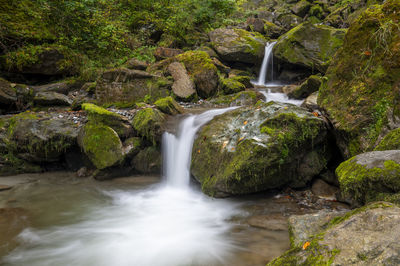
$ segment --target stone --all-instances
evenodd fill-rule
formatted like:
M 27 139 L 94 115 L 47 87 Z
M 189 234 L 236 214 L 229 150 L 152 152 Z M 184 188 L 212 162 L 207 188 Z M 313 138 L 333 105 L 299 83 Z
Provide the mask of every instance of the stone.
M 157 109 L 149 108 L 145 108 L 138 111 L 135 115 L 132 121 L 132 125 L 138 134 L 150 142 L 154 144 L 161 142 L 161 138 L 163 131 L 164 125 L 166 121 L 166 116 Z
M 264 28 L 265 36 L 270 37 L 268 38 L 276 39 L 280 36 L 285 33 L 285 29 L 271 22 L 265 22 L 264 24 Z
M 321 179 L 315 179 L 312 185 L 312 191 L 315 196 L 322 199 L 335 201 L 336 199 L 336 195 L 339 191 L 339 188 L 331 185 L 327 183 Z
M 248 224 L 253 227 L 260 228 L 273 231 L 286 231 L 288 227 L 288 225 L 287 218 L 281 215 L 257 215 L 259 216 L 254 216 L 250 217 L 247 221 Z
M 319 92 L 317 91 L 307 97 L 302 104 L 301 107 L 309 109 L 311 111 L 313 111 L 319 109 L 318 102 L 318 98 Z
M 259 63 L 262 61 L 264 54 L 264 48 L 267 41 L 261 34 L 254 32 L 249 32 L 244 30 L 238 29 L 219 28 L 209 33 L 210 40 L 213 47 L 216 51 L 222 60 L 229 62 L 238 62 L 250 64 L 254 65 Z
M 13 188 L 12 186 L 4 185 L 0 184 L 0 192 L 3 191 L 9 190 Z
M 169 65 L 168 68 L 169 73 L 170 73 L 174 80 L 174 82 L 172 86 L 172 90 L 174 93 L 179 99 L 189 101 L 195 97 L 196 93 L 194 82 L 191 80 L 185 68 L 182 64 L 178 62 L 174 62 Z
M 16 108 L 17 97 L 17 93 L 16 92 L 11 85 L 11 83 L 1 78 L 0 79 L 0 109 L 11 109 Z
M 314 25 L 308 22 L 306 22 L 299 25 L 280 37 L 274 47 L 273 52 L 275 57 L 287 63 L 296 65 L 313 70 L 317 70 L 324 73 L 329 65 L 332 58 L 338 49 L 342 46 L 346 30 L 342 29 L 336 29 L 328 26 L 320 25 Z
M 152 146 L 146 148 L 142 150 L 132 159 L 131 164 L 134 168 L 137 171 L 141 174 L 161 174 L 161 153 L 156 147 Z
M 70 82 L 55 82 L 57 83 L 53 83 L 39 86 L 34 86 L 32 87 L 35 92 L 54 92 L 67 95 L 70 91 L 73 86 L 74 85 Z
M 299 86 L 297 87 L 289 93 L 288 94 L 289 98 L 299 99 L 303 99 L 307 97 L 311 94 L 318 91 L 320 86 L 322 83 L 321 77 L 316 75 L 312 75 L 305 81 Z
M 343 197 L 350 200 L 353 205 L 358 206 L 373 201 L 382 200 L 400 203 L 400 150 L 388 150 L 386 151 L 376 151 L 360 154 L 340 164 L 336 170 L 336 174 L 338 178 Z
M 374 150 L 378 151 L 391 150 L 400 150 L 400 128 L 396 128 L 398 129 L 391 130 L 380 142 Z
M 148 68 L 148 63 L 143 61 L 141 61 L 135 58 L 131 58 L 133 59 L 128 60 L 126 64 L 128 69 L 141 70 L 146 70 L 147 66 Z
M 263 99 L 263 95 L 260 93 L 255 91 L 249 90 L 245 90 L 247 91 L 242 91 L 238 93 L 227 95 L 222 95 L 216 98 L 211 99 L 210 101 L 211 105 L 210 107 L 225 107 L 236 106 L 255 105 L 258 101 Z
M 37 92 L 34 97 L 33 100 L 34 104 L 38 106 L 68 106 L 72 104 L 72 100 L 67 96 L 56 92 L 52 92 L 48 91 L 49 92 Z
M 246 86 L 240 82 L 238 81 L 236 77 L 231 77 L 233 78 L 221 78 L 220 83 L 221 81 L 221 88 L 224 94 L 232 94 L 237 93 L 246 89 Z
M 183 108 L 170 96 L 167 97 L 163 98 L 162 98 L 156 101 L 154 104 L 157 108 L 158 109 L 164 113 L 170 115 L 175 115 L 180 114 L 184 112 Z
M 397 103 L 400 99 L 400 76 L 398 70 L 400 66 L 400 36 L 400 28 L 388 26 L 387 36 L 395 37 L 386 39 L 387 43 L 383 44 L 374 41 L 376 36 L 373 32 L 378 32 L 382 29 L 380 25 L 391 25 L 391 22 L 400 20 L 400 8 L 398 1 L 388 0 L 382 5 L 375 6 L 362 13 L 358 19 L 354 21 L 347 32 L 343 47 L 339 49 L 330 66 L 325 77 L 326 81 L 321 86 L 318 100 L 318 104 L 324 109 L 333 125 L 337 143 L 345 159 L 361 153 L 373 150 L 382 138 L 390 131 L 399 127 L 398 115 L 400 107 Z
M 111 128 L 105 125 L 99 124 L 100 123 L 89 122 L 82 127 L 79 133 L 78 140 L 79 145 L 90 160 L 96 168 L 101 170 L 110 167 L 120 164 L 124 158 L 123 149 L 121 141 L 116 132 Z
M 180 49 L 167 48 L 163 47 L 159 47 L 154 51 L 154 55 L 158 61 L 159 60 L 160 60 L 168 58 L 174 57 L 184 52 Z
M 300 0 L 302 1 L 297 2 L 291 9 L 294 14 L 298 16 L 303 17 L 307 14 L 311 7 L 311 5 L 308 1 L 304 0 Z
M 285 31 L 288 31 L 293 28 L 297 26 L 304 21 L 303 20 L 301 17 L 300 17 L 293 14 L 283 14 L 279 16 L 278 16 L 276 20 L 276 23 L 279 23 L 280 26 L 284 28 Z
M 296 187 L 302 187 L 324 169 L 329 158 L 326 140 L 327 131 L 324 121 L 301 108 L 288 104 L 269 102 L 271 103 L 260 103 L 254 106 L 242 107 L 216 117 L 200 130 L 194 144 L 192 153 L 191 174 L 201 183 L 203 192 L 209 195 L 217 197 L 252 193 L 285 186 Z
M 249 17 L 246 22 L 248 25 L 248 29 L 246 30 L 253 31 L 263 34 L 264 32 L 264 20 L 263 20 L 259 18 Z

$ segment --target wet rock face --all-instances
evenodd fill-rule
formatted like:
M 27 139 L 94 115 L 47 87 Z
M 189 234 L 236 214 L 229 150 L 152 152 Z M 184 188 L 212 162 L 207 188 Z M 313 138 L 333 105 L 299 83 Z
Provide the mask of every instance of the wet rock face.
M 328 68 L 330 61 L 337 50 L 342 46 L 344 37 L 346 30 L 333 28 L 328 26 L 317 25 L 307 22 L 302 24 L 301 24 L 280 37 L 273 50 L 274 56 L 283 62 L 317 70 L 324 73 Z
M 230 62 L 239 62 L 251 64 L 255 64 L 262 61 L 266 40 L 261 34 L 253 32 L 249 32 L 244 30 L 238 29 L 234 29 L 220 28 L 209 33 L 210 38 L 213 46 L 222 60 Z
M 346 199 L 354 205 L 361 205 L 371 201 L 382 200 L 400 203 L 400 150 L 389 150 L 387 151 L 377 151 L 360 154 L 342 163 L 336 170 L 343 196 Z
M 243 107 L 226 113 L 215 118 L 201 129 L 194 144 L 192 156 L 192 174 L 202 185 L 202 190 L 207 194 L 218 197 L 239 194 L 245 194 L 279 187 L 286 185 L 293 187 L 305 186 L 307 182 L 324 168 L 329 158 L 325 137 L 327 133 L 324 122 L 305 110 L 289 104 L 281 104 L 272 102 L 267 104 L 263 103 L 255 106 Z

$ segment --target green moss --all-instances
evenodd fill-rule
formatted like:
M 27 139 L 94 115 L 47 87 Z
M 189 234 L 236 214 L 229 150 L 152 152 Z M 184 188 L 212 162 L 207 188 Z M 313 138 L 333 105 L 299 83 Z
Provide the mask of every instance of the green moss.
M 235 42 L 242 43 L 243 41 L 246 43 L 246 47 L 245 52 L 253 55 L 258 56 L 260 55 L 260 51 L 262 52 L 265 46 L 266 41 L 267 41 L 265 37 L 261 34 L 257 32 L 249 32 L 245 30 L 239 29 L 235 29 L 235 32 L 239 35 L 240 39 Z
M 221 84 L 221 88 L 224 94 L 231 94 L 246 90 L 246 86 L 240 82 L 236 79 L 232 78 L 221 78 L 220 80 Z
M 383 138 L 375 149 L 376 151 L 391 150 L 400 150 L 400 128 L 398 128 L 391 131 Z
M 190 75 L 195 75 L 206 70 L 217 71 L 217 70 L 212 60 L 208 54 L 206 52 L 197 50 L 198 51 L 188 51 L 184 53 L 177 56 L 177 59 L 185 65 L 188 70 Z
M 159 110 L 151 108 L 145 108 L 140 110 L 136 113 L 134 118 L 132 122 L 133 127 L 139 134 L 141 136 L 145 138 L 154 144 L 156 144 L 158 140 L 158 137 L 162 134 L 162 130 L 163 124 L 165 117 Z
M 113 112 L 107 110 L 94 104 L 90 103 L 85 103 L 83 104 L 82 105 L 82 110 L 84 110 L 88 113 L 89 117 L 89 119 L 94 121 L 101 120 L 105 117 L 113 118 L 120 117 L 119 115 Z
M 154 103 L 157 108 L 164 113 L 171 115 L 175 115 L 183 112 L 183 108 L 170 96 L 167 96 L 169 97 L 162 98 L 158 100 Z
M 323 8 L 320 5 L 316 4 L 318 5 L 314 5 L 311 7 L 309 12 L 310 16 L 313 16 L 319 19 L 322 19 L 323 17 L 324 12 Z
M 80 144 L 86 154 L 97 169 L 103 169 L 115 165 L 123 159 L 122 149 L 122 145 L 120 140 L 117 134 L 114 130 L 107 126 L 90 122 L 83 127 L 84 132 Z

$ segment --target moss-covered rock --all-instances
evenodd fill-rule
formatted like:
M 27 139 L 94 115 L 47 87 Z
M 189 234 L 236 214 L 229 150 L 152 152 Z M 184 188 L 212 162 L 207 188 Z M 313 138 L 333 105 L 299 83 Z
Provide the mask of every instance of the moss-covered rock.
M 184 111 L 182 107 L 170 96 L 168 97 L 162 98 L 158 100 L 154 103 L 157 108 L 158 109 L 164 113 L 171 115 L 174 115 L 182 113 Z
M 203 98 L 207 98 L 212 96 L 216 93 L 218 86 L 218 82 L 219 78 L 217 69 L 209 55 L 203 51 L 189 51 L 184 53 L 177 56 L 177 60 L 184 64 L 189 73 L 193 80 L 196 86 L 196 90 L 198 95 Z
M 240 82 L 238 81 L 236 77 L 232 78 L 221 78 L 220 83 L 221 81 L 221 88 L 223 93 L 226 94 L 232 94 L 237 93 L 246 89 L 246 86 Z
M 219 28 L 209 33 L 210 38 L 213 46 L 219 55 L 224 61 L 233 62 L 240 62 L 252 64 L 256 64 L 262 61 L 264 52 L 264 48 L 267 41 L 260 33 L 254 32 L 250 32 L 243 30 L 239 29 L 235 29 Z
M 142 174 L 160 174 L 161 172 L 161 155 L 160 151 L 157 147 L 153 146 L 151 146 L 142 150 L 132 159 L 131 164 L 134 169 L 138 172 Z
M 270 38 L 275 39 L 282 35 L 285 31 L 283 28 L 271 22 L 267 21 L 266 20 L 264 24 L 264 28 L 265 36 L 266 36 Z
M 124 139 L 127 138 L 133 134 L 133 129 L 131 125 L 127 119 L 120 115 L 116 113 L 109 111 L 106 109 L 90 103 L 84 103 L 81 107 L 87 113 L 89 122 L 107 125 L 117 132 L 120 137 Z
M 255 105 L 258 101 L 263 99 L 263 95 L 262 94 L 255 91 L 247 90 L 245 91 L 241 91 L 241 92 L 229 95 L 222 95 L 218 97 L 214 98 L 209 101 L 210 102 L 212 107 L 223 107 L 236 106 Z
M 399 92 L 400 76 L 400 29 L 398 25 L 400 18 L 400 5 L 398 1 L 388 0 L 383 5 L 371 7 L 366 11 L 352 24 L 347 33 L 343 47 L 339 50 L 327 72 L 325 80 L 320 89 L 319 105 L 325 109 L 334 125 L 336 132 L 339 147 L 346 158 L 356 155 L 363 152 L 372 150 L 380 139 L 396 124 L 397 118 L 400 114 L 400 96 Z
M 37 93 L 36 93 L 33 99 L 34 104 L 37 106 L 69 106 L 72 104 L 72 100 L 67 96 L 66 95 L 55 92 L 39 92 Z
M 288 63 L 297 65 L 322 72 L 325 72 L 330 63 L 330 61 L 337 50 L 342 46 L 344 37 L 346 30 L 333 28 L 328 26 L 320 25 L 314 25 L 308 21 L 294 28 L 279 38 L 277 43 L 274 47 L 273 52 L 276 57 L 281 60 Z
M 202 189 L 207 195 L 222 196 L 251 193 L 288 185 L 292 187 L 302 187 L 325 167 L 329 157 L 327 150 L 325 137 L 327 132 L 323 121 L 304 110 L 293 105 L 272 103 L 261 103 L 255 106 L 243 107 L 226 113 L 213 119 L 200 130 L 199 135 L 194 144 L 192 156 L 192 174 L 202 185 Z
M 133 127 L 137 131 L 139 135 L 154 144 L 159 143 L 161 140 L 162 131 L 166 118 L 166 116 L 157 109 L 149 108 L 145 108 L 140 110 L 136 113 L 132 122 Z
M 293 90 L 287 95 L 291 98 L 298 99 L 303 99 L 307 97 L 311 94 L 319 90 L 320 84 L 321 86 L 322 81 L 321 77 L 316 75 L 312 75 L 305 81 L 299 86 Z
M 84 153 L 85 153 L 96 168 L 101 170 L 118 164 L 123 160 L 123 149 L 121 141 L 119 138 L 117 133 L 111 128 L 105 125 L 98 123 L 93 122 L 89 122 L 82 127 L 79 133 L 78 142 Z
M 400 203 L 399 198 L 392 195 L 396 194 L 400 195 L 400 150 L 389 150 L 387 151 L 376 151 L 360 154 L 340 164 L 336 170 L 336 174 L 338 178 L 342 192 L 344 198 L 351 201 L 355 205 L 361 205 L 371 201 L 382 200 L 389 201 L 397 198 L 397 202 Z
M 391 131 L 383 138 L 375 149 L 375 151 L 394 150 L 400 150 L 400 128 L 398 128 Z
M 294 12 L 293 13 L 301 17 L 303 17 L 307 14 L 311 7 L 311 3 L 305 0 L 302 0 L 298 2 L 290 9 Z

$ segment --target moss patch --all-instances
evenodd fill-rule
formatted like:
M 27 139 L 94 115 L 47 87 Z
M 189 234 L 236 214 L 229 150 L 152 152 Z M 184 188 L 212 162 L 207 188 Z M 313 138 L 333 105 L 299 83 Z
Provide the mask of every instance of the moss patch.
M 179 114 L 183 112 L 183 108 L 170 96 L 168 97 L 162 98 L 158 100 L 154 103 L 157 108 L 164 113 L 171 115 L 174 115 Z
M 390 131 L 382 140 L 381 140 L 379 144 L 374 150 L 378 151 L 389 150 L 400 150 L 400 128 Z
M 143 137 L 155 145 L 158 141 L 162 133 L 162 129 L 165 118 L 165 115 L 160 112 L 159 110 L 151 108 L 145 108 L 140 110 L 136 113 L 134 118 L 132 124 L 134 128 L 139 134 L 139 135 Z

